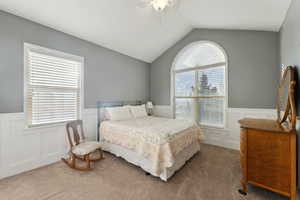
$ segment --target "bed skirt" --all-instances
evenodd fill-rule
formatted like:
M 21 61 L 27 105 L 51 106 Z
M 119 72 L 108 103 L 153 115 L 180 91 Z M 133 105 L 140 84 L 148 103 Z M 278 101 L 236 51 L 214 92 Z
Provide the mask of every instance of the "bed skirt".
M 145 171 L 151 174 L 151 175 L 159 177 L 161 180 L 166 181 L 177 171 L 191 158 L 198 152 L 200 151 L 200 146 L 198 142 L 199 141 L 195 141 L 176 155 L 175 158 L 175 162 L 172 167 L 166 168 L 165 168 L 159 176 L 155 175 L 156 174 L 152 170 L 153 163 L 149 160 L 141 156 L 135 152 L 121 146 L 107 142 L 102 142 L 102 146 L 101 144 L 103 150 L 113 154 L 124 159 L 128 162 L 140 167 Z

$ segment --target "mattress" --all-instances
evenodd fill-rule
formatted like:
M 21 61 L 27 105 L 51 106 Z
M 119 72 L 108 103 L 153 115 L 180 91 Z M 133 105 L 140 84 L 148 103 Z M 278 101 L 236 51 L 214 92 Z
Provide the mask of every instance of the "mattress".
M 104 143 L 118 145 L 133 152 L 140 157 L 149 160 L 151 163 L 151 169 L 148 170 L 154 175 L 159 177 L 165 169 L 170 168 L 175 164 L 177 155 L 191 144 L 198 144 L 200 150 L 199 141 L 202 137 L 201 129 L 192 121 L 181 120 L 153 117 L 143 117 L 141 118 L 136 118 L 128 120 L 116 121 L 105 121 L 101 123 L 100 130 L 100 140 Z

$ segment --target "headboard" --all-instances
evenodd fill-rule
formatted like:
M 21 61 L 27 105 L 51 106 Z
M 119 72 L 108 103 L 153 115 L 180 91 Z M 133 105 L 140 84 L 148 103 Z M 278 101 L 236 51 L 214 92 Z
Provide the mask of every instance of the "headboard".
M 101 121 L 103 121 L 101 113 L 101 109 L 103 109 L 107 107 L 117 107 L 127 105 L 141 105 L 145 103 L 145 101 L 141 100 L 137 100 L 135 101 L 98 101 L 97 104 L 97 141 L 101 140 L 100 139 L 100 129 Z

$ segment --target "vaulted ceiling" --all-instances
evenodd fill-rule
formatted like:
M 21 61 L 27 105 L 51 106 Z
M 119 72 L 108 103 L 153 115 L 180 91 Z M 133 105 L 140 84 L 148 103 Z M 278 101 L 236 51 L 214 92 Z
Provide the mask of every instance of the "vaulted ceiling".
M 140 6 L 140 0 L 22 0 L 0 0 L 0 9 L 69 34 L 100 45 L 124 54 L 150 63 L 194 28 L 236 29 L 276 31 L 279 30 L 289 6 L 291 0 L 186 0 L 182 0 L 178 6 L 162 15 L 156 13 L 151 9 Z

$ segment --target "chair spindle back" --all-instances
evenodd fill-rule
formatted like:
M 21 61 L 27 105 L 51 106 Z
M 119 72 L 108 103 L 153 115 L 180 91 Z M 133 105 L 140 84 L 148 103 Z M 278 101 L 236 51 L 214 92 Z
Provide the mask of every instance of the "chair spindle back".
M 78 145 L 79 143 L 85 139 L 85 136 L 83 130 L 83 125 L 82 120 L 77 120 L 66 123 L 66 126 L 68 137 L 69 142 L 71 147 Z M 73 131 L 70 131 L 71 130 Z

